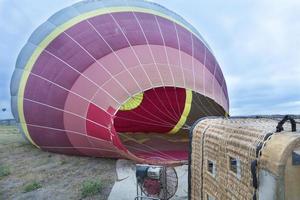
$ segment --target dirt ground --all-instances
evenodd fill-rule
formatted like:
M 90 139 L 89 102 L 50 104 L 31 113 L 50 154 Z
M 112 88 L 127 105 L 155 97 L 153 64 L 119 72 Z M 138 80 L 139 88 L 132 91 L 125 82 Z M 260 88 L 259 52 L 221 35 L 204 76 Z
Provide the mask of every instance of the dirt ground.
M 44 152 L 27 143 L 18 132 L 17 128 L 13 126 L 0 126 L 0 171 L 2 167 L 2 177 L 0 172 L 0 200 L 15 199 L 52 199 L 50 200 L 83 199 L 81 189 L 85 181 L 97 181 L 101 183 L 102 189 L 100 193 L 91 197 L 84 198 L 87 199 L 107 199 L 113 185 L 117 177 L 115 168 L 116 160 L 108 159 L 81 157 L 69 156 Z M 30 192 L 24 192 L 25 186 L 34 182 L 38 183 L 40 188 Z M 6 169 L 6 175 L 4 169 Z

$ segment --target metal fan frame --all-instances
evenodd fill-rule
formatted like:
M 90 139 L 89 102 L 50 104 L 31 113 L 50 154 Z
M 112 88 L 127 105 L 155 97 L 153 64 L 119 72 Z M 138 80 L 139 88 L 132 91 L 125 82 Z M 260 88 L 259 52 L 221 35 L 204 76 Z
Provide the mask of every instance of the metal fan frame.
M 137 200 L 158 200 L 168 200 L 172 198 L 175 195 L 178 188 L 178 176 L 176 171 L 175 168 L 172 167 L 162 166 L 163 170 L 162 171 L 162 178 L 160 178 L 161 184 L 163 186 L 162 188 L 163 194 L 164 192 L 163 196 L 160 196 L 161 192 L 158 196 L 159 197 L 148 196 L 147 192 L 143 189 L 143 185 L 139 185 L 141 184 L 137 182 L 137 197 L 134 199 Z M 174 193 L 169 196 L 168 195 L 168 189 L 167 170 L 170 169 L 174 172 L 176 182 L 175 186 Z M 139 191 L 140 189 L 141 195 L 138 195 Z M 144 194 L 147 196 L 142 196 L 142 194 Z

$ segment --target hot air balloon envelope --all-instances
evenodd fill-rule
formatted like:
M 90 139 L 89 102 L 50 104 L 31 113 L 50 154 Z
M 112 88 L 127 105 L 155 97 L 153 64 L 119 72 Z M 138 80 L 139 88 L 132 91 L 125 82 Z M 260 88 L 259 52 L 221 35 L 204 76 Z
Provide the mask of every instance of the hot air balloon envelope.
M 104 0 L 96 1 L 79 2 L 58 12 L 51 17 L 33 33 L 19 55 L 11 83 L 12 107 L 14 116 L 22 128 L 23 135 L 33 144 L 43 150 L 66 154 L 102 157 L 122 157 L 148 163 L 179 163 L 187 159 L 189 129 L 198 118 L 206 116 L 224 116 L 228 111 L 228 97 L 226 84 L 219 65 L 210 49 L 196 29 L 175 13 L 159 5 L 145 1 Z

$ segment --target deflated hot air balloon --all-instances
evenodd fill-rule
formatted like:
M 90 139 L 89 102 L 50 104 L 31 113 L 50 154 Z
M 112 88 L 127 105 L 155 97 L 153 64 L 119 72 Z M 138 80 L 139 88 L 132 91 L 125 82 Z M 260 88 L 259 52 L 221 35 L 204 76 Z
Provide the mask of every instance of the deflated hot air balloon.
M 189 129 L 198 118 L 206 116 L 224 116 L 228 111 L 228 97 L 226 84 L 220 68 L 211 50 L 194 27 L 193 27 L 178 15 L 159 5 L 144 1 L 103 0 L 105 1 L 90 1 L 77 3 L 58 12 L 51 17 L 33 33 L 19 55 L 11 82 L 12 108 L 14 116 L 19 123 L 24 136 L 34 145 L 44 150 L 59 153 L 100 157 L 120 157 L 148 163 L 180 163 L 187 159 Z

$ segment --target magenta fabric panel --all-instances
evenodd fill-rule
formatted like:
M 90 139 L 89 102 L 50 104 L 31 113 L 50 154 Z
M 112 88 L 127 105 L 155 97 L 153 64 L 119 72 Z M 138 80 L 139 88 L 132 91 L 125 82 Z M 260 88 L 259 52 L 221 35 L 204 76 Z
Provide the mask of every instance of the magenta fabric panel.
M 35 76 L 29 76 L 26 86 L 24 96 L 24 98 L 31 100 L 36 101 L 40 103 L 55 107 L 55 108 L 64 109 L 64 105 L 68 92 L 68 91 L 57 86 L 47 81 Z
M 61 130 L 57 130 L 49 129 L 41 127 L 37 127 L 29 125 L 28 124 L 28 128 L 30 132 L 32 137 L 33 137 L 35 142 L 43 149 L 43 147 L 57 147 L 61 148 L 66 147 L 73 147 L 65 133 L 65 131 Z
M 122 29 L 123 32 L 128 40 L 132 46 L 146 44 L 146 39 L 142 31 L 138 22 L 133 14 L 134 13 L 127 12 L 124 12 L 120 13 L 116 13 L 112 14 L 112 15 L 118 24 Z
M 108 45 L 103 39 L 100 34 L 96 31 L 94 26 L 90 20 L 86 20 L 77 24 L 66 31 L 66 33 L 82 46 L 85 50 L 91 54 L 91 56 L 97 60 L 110 53 L 111 53 L 111 50 Z
M 34 74 L 42 77 L 63 87 L 67 89 L 71 88 L 75 80 L 79 77 L 80 73 L 67 65 L 56 57 L 44 51 L 43 51 L 37 60 L 33 67 L 32 72 Z
M 216 74 L 215 73 L 216 61 L 212 53 L 207 49 L 206 50 L 206 54 L 205 65 L 208 70 L 209 70 L 212 75 Z
M 129 43 L 127 42 L 125 37 L 120 30 L 118 26 L 115 22 L 111 15 L 115 15 L 113 14 L 105 14 L 107 15 L 102 15 L 94 17 L 90 19 L 89 18 L 90 23 L 94 26 L 97 31 L 108 44 L 110 45 L 111 49 L 116 50 L 124 48 L 129 46 Z
M 62 62 L 58 59 L 60 59 L 77 70 L 81 72 L 82 72 L 95 61 L 86 51 L 86 49 L 78 45 L 73 39 L 69 37 L 64 33 L 62 33 L 56 38 L 47 46 L 46 50 L 57 57 L 57 62 Z
M 160 32 L 159 28 L 154 15 L 143 13 L 137 13 L 136 15 L 138 20 L 147 39 L 149 44 L 158 45 L 164 45 Z
M 197 60 L 203 64 L 204 64 L 206 48 L 200 40 L 193 35 L 192 38 L 194 50 L 194 56 Z
M 191 33 L 187 30 L 176 24 L 175 26 L 177 31 L 178 38 L 180 49 L 181 50 L 185 52 L 190 55 L 193 55 L 192 50 L 192 40 Z
M 26 123 L 36 125 L 48 127 L 60 129 L 64 130 L 63 119 L 63 111 L 55 109 L 52 108 L 44 105 L 39 104 L 26 100 L 24 100 L 24 113 L 26 117 Z
M 179 49 L 179 45 L 177 36 L 176 32 L 175 25 L 172 21 L 168 20 L 167 19 L 158 17 L 158 23 L 161 30 L 162 36 L 164 39 L 165 45 L 172 48 L 177 49 Z

